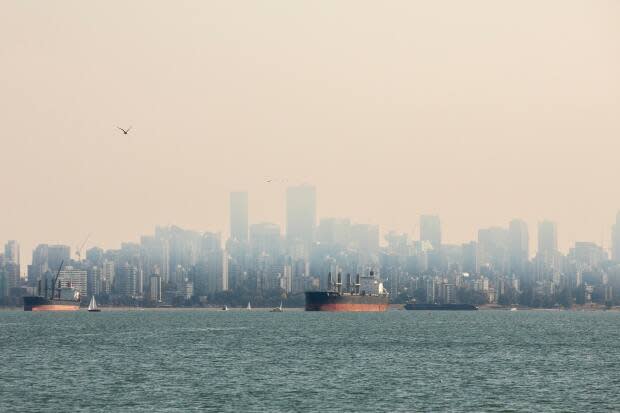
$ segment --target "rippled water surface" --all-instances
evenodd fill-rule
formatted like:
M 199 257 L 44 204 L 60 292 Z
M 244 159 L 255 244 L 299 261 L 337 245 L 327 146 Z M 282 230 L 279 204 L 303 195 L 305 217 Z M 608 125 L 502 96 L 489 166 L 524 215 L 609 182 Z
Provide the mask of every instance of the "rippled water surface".
M 63 313 L 30 313 L 0 310 L 0 412 L 42 411 L 47 412 L 86 411 L 234 411 L 374 411 L 620 411 L 620 313 L 604 312 L 485 311 L 471 312 L 422 312 L 392 311 L 380 314 L 306 313 L 299 311 L 272 313 L 261 311 L 149 310 Z

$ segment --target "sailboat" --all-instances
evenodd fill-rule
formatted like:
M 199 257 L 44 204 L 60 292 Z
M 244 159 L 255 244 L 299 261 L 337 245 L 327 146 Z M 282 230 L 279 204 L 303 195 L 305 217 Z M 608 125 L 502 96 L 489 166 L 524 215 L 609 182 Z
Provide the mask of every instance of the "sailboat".
M 283 309 L 282 302 L 281 300 L 280 306 L 272 309 L 272 310 L 269 311 L 271 312 L 283 312 Z
M 246 310 L 251 310 L 251 305 L 249 301 L 246 308 L 248 309 Z
M 225 305 L 222 307 L 222 311 L 228 311 L 228 309 L 227 305 Z
M 99 312 L 101 311 L 98 307 L 94 296 L 92 296 L 88 307 L 88 311 L 91 312 Z

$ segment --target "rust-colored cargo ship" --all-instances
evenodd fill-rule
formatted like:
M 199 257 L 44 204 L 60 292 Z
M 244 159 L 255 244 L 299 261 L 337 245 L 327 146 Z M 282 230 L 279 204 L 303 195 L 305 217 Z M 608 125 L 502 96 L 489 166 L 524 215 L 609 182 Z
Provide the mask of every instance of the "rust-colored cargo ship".
M 312 311 L 353 312 L 382 312 L 387 311 L 389 304 L 389 297 L 387 293 L 383 288 L 383 284 L 375 277 L 371 270 L 370 276 L 360 278 L 358 273 L 355 284 L 351 284 L 351 275 L 347 274 L 347 284 L 345 289 L 342 288 L 341 275 L 339 272 L 336 284 L 332 283 L 332 278 L 330 272 L 328 283 L 329 287 L 327 291 L 309 291 L 305 293 L 305 311 Z
M 45 279 L 44 295 L 42 292 L 41 280 L 39 280 L 38 289 L 38 295 L 32 296 L 27 296 L 23 297 L 24 307 L 24 311 L 75 311 L 80 309 L 80 296 L 78 291 L 70 287 L 61 287 L 61 283 L 58 279 L 63 263 L 61 262 L 59 269 L 51 284 L 51 289 L 48 289 L 47 276 Z

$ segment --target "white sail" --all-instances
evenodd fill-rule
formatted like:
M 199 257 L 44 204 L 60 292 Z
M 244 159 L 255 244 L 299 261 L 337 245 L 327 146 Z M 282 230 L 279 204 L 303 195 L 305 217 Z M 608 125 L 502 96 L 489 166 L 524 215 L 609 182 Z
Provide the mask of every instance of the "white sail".
M 251 306 L 250 302 L 248 302 L 247 309 L 250 310 L 251 310 Z
M 279 307 L 280 312 L 281 311 L 283 311 L 283 309 L 282 300 Z
M 97 308 L 97 306 L 96 301 L 94 296 L 92 296 L 89 305 L 88 310 L 96 310 Z

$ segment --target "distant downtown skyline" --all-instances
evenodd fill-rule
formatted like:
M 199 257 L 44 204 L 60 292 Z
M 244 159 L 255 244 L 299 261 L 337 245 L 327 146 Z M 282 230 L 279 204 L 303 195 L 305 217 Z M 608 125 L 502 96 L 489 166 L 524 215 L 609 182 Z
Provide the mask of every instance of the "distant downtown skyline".
M 382 246 L 386 244 L 385 236 L 392 232 L 407 234 L 413 239 L 428 240 L 435 244 L 450 244 L 459 245 L 478 240 L 482 234 L 500 227 L 512 232 L 514 225 L 522 226 L 526 234 L 525 245 L 528 260 L 541 250 L 555 250 L 567 253 L 559 247 L 558 237 L 562 229 L 553 219 L 541 219 L 533 228 L 528 223 L 518 218 L 509 219 L 504 225 L 485 226 L 478 228 L 477 236 L 460 243 L 452 243 L 447 236 L 449 228 L 438 214 L 429 213 L 413 217 L 412 226 L 418 231 L 411 231 L 382 228 L 380 224 L 364 222 L 357 222 L 346 217 L 317 217 L 317 205 L 319 200 L 316 187 L 308 183 L 286 187 L 284 202 L 286 206 L 284 219 L 273 222 L 266 221 L 250 222 L 252 206 L 250 195 L 247 191 L 234 191 L 229 193 L 229 218 L 226 230 L 205 230 L 221 234 L 222 239 L 235 238 L 247 241 L 252 225 L 266 223 L 277 225 L 282 236 L 289 240 L 296 238 L 303 238 L 305 242 L 315 241 L 321 223 L 336 219 L 346 219 L 354 223 L 374 225 L 378 227 L 380 235 L 379 240 Z M 570 242 L 569 249 L 577 242 L 592 242 L 603 247 L 613 257 L 614 248 L 620 248 L 620 211 L 618 211 L 615 222 L 610 223 L 603 241 L 575 239 Z M 75 256 L 76 249 L 82 242 L 86 242 L 84 250 L 98 245 L 96 235 L 88 234 L 88 237 L 77 242 L 57 241 L 51 243 L 71 246 L 72 256 Z M 17 242 L 21 256 L 30 257 L 32 250 L 24 248 L 18 236 L 9 236 L 4 240 L 0 239 L 1 242 Z M 134 240 L 118 240 L 118 245 L 124 242 L 133 242 L 147 234 L 138 234 Z M 43 240 L 37 240 L 35 244 L 50 243 Z M 196 232 L 199 229 L 183 227 Z M 620 249 L 614 253 L 620 255 Z M 154 224 L 153 228 L 160 225 Z

